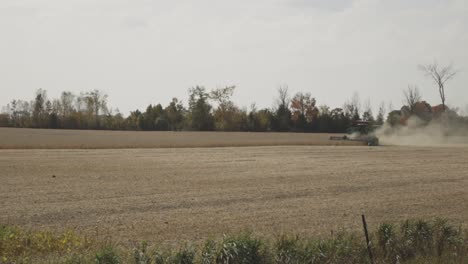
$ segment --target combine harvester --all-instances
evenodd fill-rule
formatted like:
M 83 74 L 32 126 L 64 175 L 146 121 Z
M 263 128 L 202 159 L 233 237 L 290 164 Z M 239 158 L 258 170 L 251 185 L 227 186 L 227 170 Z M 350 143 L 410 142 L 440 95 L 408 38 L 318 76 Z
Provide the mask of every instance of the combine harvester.
M 347 130 L 347 135 L 341 136 L 331 136 L 329 140 L 338 140 L 357 141 L 362 142 L 370 146 L 379 146 L 379 138 L 372 134 L 378 126 L 373 126 L 367 121 L 363 121 L 359 120 L 353 122 L 352 126 Z

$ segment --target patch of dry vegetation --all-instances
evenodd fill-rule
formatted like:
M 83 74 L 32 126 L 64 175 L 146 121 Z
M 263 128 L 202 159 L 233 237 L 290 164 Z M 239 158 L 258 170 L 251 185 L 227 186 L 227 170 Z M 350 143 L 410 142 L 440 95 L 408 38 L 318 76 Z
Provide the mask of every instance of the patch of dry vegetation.
M 323 238 L 314 238 L 286 235 L 280 235 L 273 239 L 258 238 L 247 232 L 215 240 L 210 239 L 200 243 L 196 242 L 187 243 L 183 246 L 159 245 L 149 245 L 145 242 L 135 246 L 118 245 L 108 240 L 102 241 L 93 236 L 93 240 L 70 231 L 58 234 L 41 231 L 25 231 L 16 227 L 0 226 L 0 262 L 9 263 L 87 263 L 110 264 L 124 263 L 147 264 L 190 264 L 194 263 L 207 264 L 237 263 L 256 264 L 263 263 L 267 264 L 328 263 L 370 263 L 365 241 L 362 236 L 356 233 L 342 232 Z M 444 220 L 437 219 L 433 221 L 405 221 L 398 225 L 382 223 L 371 235 L 371 249 L 376 263 L 465 263 L 468 259 L 468 233 Z

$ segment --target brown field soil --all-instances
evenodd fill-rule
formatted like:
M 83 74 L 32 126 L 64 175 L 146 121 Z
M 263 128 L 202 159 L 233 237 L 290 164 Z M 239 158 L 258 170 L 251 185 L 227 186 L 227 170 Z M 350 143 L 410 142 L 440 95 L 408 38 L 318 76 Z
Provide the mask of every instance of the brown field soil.
M 359 142 L 345 141 L 332 141 L 328 140 L 331 134 L 291 133 L 259 133 L 237 132 L 154 132 L 132 131 L 106 131 L 84 130 L 62 130 L 34 129 L 0 128 L 0 149 L 103 149 L 126 148 L 174 148 L 199 147 L 255 146 L 300 145 L 363 145 Z
M 331 231 L 343 229 L 361 231 L 360 213 L 365 212 L 371 229 L 383 221 L 397 222 L 403 219 L 443 217 L 462 223 L 468 223 L 468 147 L 433 147 L 299 146 L 270 146 L 272 147 L 213 148 L 70 150 L 0 150 L 0 224 L 12 224 L 34 229 L 47 228 L 54 230 L 72 228 L 93 236 L 111 236 L 114 240 L 124 243 L 144 240 L 169 243 L 213 237 L 245 230 L 250 230 L 259 235 L 269 236 L 284 233 L 296 233 L 304 235 L 329 235 Z

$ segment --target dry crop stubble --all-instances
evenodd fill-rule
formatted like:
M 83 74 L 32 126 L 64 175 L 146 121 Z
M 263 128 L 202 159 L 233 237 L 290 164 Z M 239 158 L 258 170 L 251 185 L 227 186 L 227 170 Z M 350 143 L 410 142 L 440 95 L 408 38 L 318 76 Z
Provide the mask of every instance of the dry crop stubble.
M 32 129 L 0 128 L 0 149 L 109 149 L 132 148 L 177 148 L 200 147 L 257 146 L 292 145 L 362 145 L 361 143 L 348 141 L 329 141 L 330 134 L 292 133 L 260 133 L 238 132 L 183 132 L 161 131 L 107 131 L 85 130 L 66 130 Z
M 35 228 L 45 227 L 55 229 L 76 228 L 86 233 L 95 233 L 96 229 L 121 241 L 142 240 L 174 242 L 184 240 L 198 239 L 246 230 L 251 230 L 258 234 L 268 236 L 280 233 L 327 234 L 333 229 L 361 230 L 359 214 L 365 210 L 370 224 L 412 218 L 428 218 L 440 216 L 461 222 L 467 222 L 468 186 L 468 147 L 435 148 L 415 147 L 398 147 L 280 146 L 271 147 L 144 149 L 71 150 L 0 150 L 0 183 L 0 222 Z

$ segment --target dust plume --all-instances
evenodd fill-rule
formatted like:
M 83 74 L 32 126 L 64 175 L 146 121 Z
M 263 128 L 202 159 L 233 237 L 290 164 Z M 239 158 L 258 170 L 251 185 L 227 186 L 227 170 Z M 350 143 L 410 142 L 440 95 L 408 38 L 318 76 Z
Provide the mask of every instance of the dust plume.
M 448 119 L 449 118 L 442 118 L 434 119 L 427 123 L 415 116 L 412 116 L 407 120 L 406 125 L 391 126 L 386 124 L 376 131 L 375 134 L 379 139 L 382 145 L 416 146 L 464 146 L 468 145 L 468 126 L 466 123 Z

